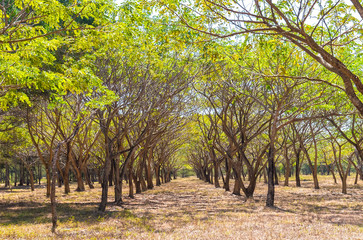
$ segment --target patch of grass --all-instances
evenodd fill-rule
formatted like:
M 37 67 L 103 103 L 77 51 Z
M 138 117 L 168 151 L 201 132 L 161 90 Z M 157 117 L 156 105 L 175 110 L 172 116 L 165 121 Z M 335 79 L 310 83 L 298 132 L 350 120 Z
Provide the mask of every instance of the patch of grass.
M 95 189 L 88 189 L 84 192 L 75 192 L 76 185 L 71 185 L 72 192 L 66 196 L 61 188 L 57 189 L 58 232 L 56 236 L 51 234 L 49 199 L 45 197 L 45 188 L 38 188 L 34 193 L 27 189 L 0 190 L 0 233 L 1 239 L 52 239 L 56 238 L 75 239 L 98 239 L 102 238 L 121 239 L 233 239 L 237 236 L 244 239 L 362 239 L 363 233 L 363 183 L 353 186 L 354 177 L 349 178 L 348 195 L 341 194 L 340 184 L 334 184 L 330 176 L 319 176 L 320 190 L 314 190 L 311 176 L 303 176 L 302 188 L 297 188 L 294 181 L 290 178 L 290 186 L 286 187 L 281 185 L 276 186 L 276 209 L 264 208 L 266 197 L 266 184 L 259 182 L 252 200 L 246 201 L 243 196 L 235 196 L 221 188 L 217 189 L 212 185 L 203 182 L 195 178 L 179 179 L 143 193 L 135 195 L 135 199 L 127 198 L 127 186 L 124 186 L 124 203 L 122 207 L 109 204 L 105 213 L 96 211 L 100 200 L 101 190 L 98 184 Z M 110 187 L 109 203 L 114 201 L 114 193 Z M 231 190 L 234 182 L 231 181 Z

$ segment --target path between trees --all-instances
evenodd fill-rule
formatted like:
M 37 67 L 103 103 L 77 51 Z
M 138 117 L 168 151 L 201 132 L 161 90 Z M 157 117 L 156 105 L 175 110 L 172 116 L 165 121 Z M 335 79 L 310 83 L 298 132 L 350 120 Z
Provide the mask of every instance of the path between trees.
M 125 203 L 124 207 L 129 210 L 138 217 L 142 218 L 147 231 L 128 235 L 129 238 L 180 239 L 363 239 L 363 220 L 362 195 L 359 189 L 347 197 L 337 193 L 335 196 L 329 189 L 316 191 L 309 188 L 299 188 L 279 187 L 277 191 L 277 204 L 280 208 L 273 209 L 265 208 L 265 186 L 260 182 L 253 201 L 245 202 L 243 196 L 235 196 L 230 193 L 194 178 L 174 180 L 170 183 L 161 186 L 136 196 L 136 198 Z
M 109 203 L 105 212 L 97 211 L 101 189 L 98 183 L 94 189 L 87 189 L 83 192 L 75 192 L 77 185 L 73 183 L 70 195 L 66 195 L 58 191 L 57 197 L 58 203 L 59 223 L 56 238 L 61 239 L 185 239 L 307 239 L 363 239 L 363 182 L 353 186 L 354 177 L 349 178 L 349 194 L 340 194 L 340 184 L 334 184 L 330 176 L 319 176 L 321 189 L 314 191 L 311 176 L 303 176 L 302 188 L 276 186 L 276 209 L 265 208 L 266 192 L 267 185 L 262 182 L 258 182 L 253 201 L 244 202 L 244 196 L 235 196 L 221 188 L 217 189 L 212 185 L 199 180 L 194 177 L 177 179 L 148 191 L 135 195 L 135 199 L 126 198 L 127 191 L 124 192 L 124 202 L 122 207 Z M 50 230 L 49 199 L 45 197 L 46 189 L 40 188 L 33 192 L 28 189 L 15 188 L 11 190 L 3 191 L 0 196 L 0 239 L 55 239 Z M 110 203 L 115 200 L 111 190 L 109 198 Z

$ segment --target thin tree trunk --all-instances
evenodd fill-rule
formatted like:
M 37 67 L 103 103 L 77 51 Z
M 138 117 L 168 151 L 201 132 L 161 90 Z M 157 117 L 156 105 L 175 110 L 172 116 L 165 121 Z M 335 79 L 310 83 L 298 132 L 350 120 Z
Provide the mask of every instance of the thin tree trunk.
M 10 187 L 10 176 L 9 172 L 10 173 L 9 169 L 9 165 L 7 162 L 5 165 L 5 188 L 8 187 Z
M 268 153 L 268 174 L 267 172 L 268 178 L 268 188 L 266 204 L 267 207 L 273 207 L 274 205 L 274 195 L 275 191 L 274 186 L 274 167 L 275 169 L 274 162 L 274 148 L 273 143 L 270 143 L 270 147 Z
M 109 185 L 108 183 L 111 167 L 111 160 L 109 156 L 106 156 L 104 166 L 104 172 L 102 178 L 102 184 L 101 182 L 102 188 L 102 192 L 101 201 L 98 210 L 104 212 L 106 208 L 108 196 L 108 189 Z M 110 148 L 110 146 L 106 146 L 109 148 Z
M 59 158 L 61 143 L 59 143 L 55 151 L 52 161 L 52 173 L 51 192 L 50 198 L 51 202 L 52 222 L 52 232 L 55 233 L 57 226 L 57 220 L 56 201 L 56 195 L 55 197 L 56 192 L 56 188 L 57 172 L 57 162 Z

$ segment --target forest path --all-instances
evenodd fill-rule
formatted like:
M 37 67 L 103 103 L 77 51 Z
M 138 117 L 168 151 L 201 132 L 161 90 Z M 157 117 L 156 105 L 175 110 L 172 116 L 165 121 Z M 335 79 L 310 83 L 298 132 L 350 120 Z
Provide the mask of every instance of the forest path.
M 246 202 L 244 196 L 235 196 L 221 188 L 216 189 L 214 185 L 206 183 L 196 178 L 177 179 L 140 194 L 136 194 L 134 199 L 125 199 L 124 208 L 132 212 L 136 217 L 140 218 L 146 230 L 136 235 L 130 235 L 130 239 L 274 239 L 363 239 L 363 217 L 362 190 L 359 189 L 348 197 L 341 194 L 332 195 L 328 189 L 314 191 L 308 186 L 304 188 L 295 188 L 278 186 L 276 204 L 280 208 L 272 209 L 264 207 L 265 203 L 265 184 L 259 183 L 255 193 L 254 200 Z M 326 206 L 322 204 L 325 197 Z

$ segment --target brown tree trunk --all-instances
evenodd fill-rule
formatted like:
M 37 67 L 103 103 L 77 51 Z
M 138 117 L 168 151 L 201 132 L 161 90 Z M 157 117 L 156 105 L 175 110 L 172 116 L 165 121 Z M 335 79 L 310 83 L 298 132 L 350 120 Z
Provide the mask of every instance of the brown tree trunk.
M 143 192 L 147 190 L 147 186 L 145 180 L 143 176 L 140 176 L 141 189 Z
M 275 185 L 279 185 L 279 180 L 277 172 L 276 163 L 274 163 L 274 175 L 275 175 L 274 179 L 274 183 Z
M 230 165 L 227 158 L 225 160 L 226 172 L 226 176 L 224 186 L 225 191 L 230 191 L 230 174 L 231 170 L 230 169 Z
M 287 152 L 285 156 L 286 161 L 285 170 L 285 179 L 284 186 L 288 186 L 289 184 L 289 179 L 291 170 L 290 167 L 290 159 L 287 155 Z
M 81 192 L 81 191 L 85 191 L 84 180 L 83 182 L 82 174 L 76 166 L 74 166 L 73 169 L 74 170 L 77 181 L 77 186 L 76 191 Z
M 111 160 L 109 156 L 106 156 L 104 166 L 104 174 L 103 172 L 101 187 L 102 185 L 102 190 L 101 201 L 98 210 L 104 212 L 106 208 L 108 196 L 108 189 L 109 185 L 108 183 L 111 167 Z M 110 146 L 106 146 L 109 148 L 110 148 Z
M 134 198 L 133 182 L 133 177 L 132 164 L 130 164 L 128 174 L 129 172 L 128 176 L 129 180 L 129 196 L 130 198 Z
M 347 176 L 343 176 L 341 180 L 342 180 L 342 192 L 343 194 L 347 194 Z
M 161 185 L 160 176 L 160 167 L 161 166 L 157 165 L 155 167 L 155 173 L 156 177 L 155 175 L 156 181 L 156 186 L 160 186 Z
M 114 185 L 115 197 L 115 201 L 116 205 L 121 205 L 122 203 L 122 182 L 120 178 L 120 168 L 119 163 L 117 160 L 113 159 L 112 161 L 114 172 Z
M 109 186 L 113 186 L 113 176 L 114 172 L 113 174 L 114 170 L 114 167 L 112 163 L 111 164 L 111 169 L 110 167 L 109 177 L 108 182 L 109 180 Z
M 255 189 L 257 181 L 257 177 L 256 176 L 251 174 L 250 176 L 250 180 L 249 185 L 246 189 L 243 189 L 245 195 L 247 199 L 249 199 L 253 198 L 253 196 Z
M 233 167 L 233 170 L 235 178 L 235 182 L 233 192 L 234 195 L 241 195 L 240 190 L 241 190 L 241 186 L 240 184 L 242 180 L 241 179 L 241 173 L 240 169 Z
M 359 174 L 357 170 L 356 172 L 356 176 L 355 179 L 354 184 L 355 186 L 358 182 L 358 178 Z
M 217 160 L 215 160 L 214 163 L 214 184 L 216 188 L 220 188 L 219 179 L 219 163 L 218 165 Z
M 153 148 L 151 148 L 149 153 L 148 155 L 146 154 L 145 156 L 147 161 L 146 162 L 146 169 L 145 167 L 146 173 L 147 185 L 147 189 L 153 189 L 154 185 L 153 184 L 151 162 L 152 158 L 152 154 Z M 147 154 L 147 151 L 146 152 Z
M 9 166 L 7 162 L 5 165 L 5 188 L 8 187 L 10 187 L 10 175 Z
M 47 186 L 46 197 L 50 197 L 51 191 L 51 179 L 49 166 L 46 166 L 46 176 Z
M 57 226 L 57 220 L 56 201 L 56 195 L 55 197 L 56 191 L 57 171 L 57 162 L 59 158 L 60 149 L 61 147 L 61 143 L 59 143 L 55 151 L 52 161 L 52 171 L 51 188 L 51 192 L 50 199 L 51 203 L 52 223 L 52 232 L 55 233 Z
M 85 167 L 84 170 L 84 174 L 86 181 L 86 182 L 88 185 L 90 189 L 94 189 L 94 187 L 91 177 L 91 175 L 87 167 Z
M 24 162 L 21 162 L 19 165 L 20 169 L 19 167 L 19 186 L 23 186 L 24 185 L 25 175 Z
M 267 176 L 268 174 L 268 188 L 266 204 L 267 207 L 273 207 L 274 205 L 274 195 L 275 191 L 274 186 L 274 167 L 275 169 L 274 162 L 274 147 L 272 142 L 271 144 L 268 153 L 268 171 Z
M 314 168 L 313 173 L 312 171 L 314 185 L 314 189 L 319 189 L 319 185 L 317 173 L 317 169 Z
M 27 171 L 28 171 L 30 177 L 30 181 L 31 191 L 34 191 L 35 190 L 34 183 L 34 176 L 33 171 L 31 167 L 27 167 Z

